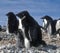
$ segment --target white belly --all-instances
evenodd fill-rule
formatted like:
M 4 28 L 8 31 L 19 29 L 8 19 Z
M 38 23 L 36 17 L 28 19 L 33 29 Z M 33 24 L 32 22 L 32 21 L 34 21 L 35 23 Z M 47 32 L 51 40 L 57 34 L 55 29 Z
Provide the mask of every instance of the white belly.
M 46 25 L 47 25 L 47 20 L 45 19 L 44 18 L 43 27 Z
M 30 42 L 25 36 L 24 41 L 25 46 L 27 49 L 30 48 Z
M 51 36 L 52 32 L 51 25 L 50 23 L 47 29 L 48 34 L 50 34 Z
M 18 18 L 19 22 L 19 24 L 18 29 L 22 29 L 22 22 L 20 18 Z
M 25 48 L 28 48 L 26 49 L 30 48 L 30 42 L 25 36 L 24 28 L 22 26 L 22 22 L 20 18 L 18 18 L 19 22 L 19 24 L 18 28 L 22 30 L 23 32 L 24 42 Z
M 7 35 L 11 34 L 9 32 L 8 25 L 6 31 Z
M 8 28 L 7 27 L 6 33 L 9 34 Z
M 56 24 L 56 32 L 59 28 L 60 30 L 60 20 L 58 20 Z

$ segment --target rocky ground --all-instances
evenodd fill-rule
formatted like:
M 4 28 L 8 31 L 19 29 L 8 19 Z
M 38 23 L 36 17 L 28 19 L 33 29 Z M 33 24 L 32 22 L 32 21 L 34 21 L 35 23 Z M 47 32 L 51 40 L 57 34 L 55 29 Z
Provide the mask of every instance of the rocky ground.
M 47 34 L 45 33 L 43 33 L 43 40 L 46 41 L 47 45 L 48 46 L 43 47 L 41 46 L 34 48 L 36 47 L 32 47 L 29 49 L 28 50 L 24 48 L 18 48 L 20 49 L 16 48 L 16 38 L 13 34 L 12 37 L 10 34 L 9 36 L 5 34 L 7 33 L 3 32 L 0 32 L 0 37 L 3 38 L 0 42 L 0 53 L 60 53 L 60 40 L 56 38 L 52 37 L 51 40 L 49 39 Z

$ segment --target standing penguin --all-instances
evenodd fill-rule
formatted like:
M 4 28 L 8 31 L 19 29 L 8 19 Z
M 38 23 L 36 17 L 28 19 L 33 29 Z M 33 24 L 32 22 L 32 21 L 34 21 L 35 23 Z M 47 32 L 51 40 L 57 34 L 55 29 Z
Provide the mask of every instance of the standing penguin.
M 13 12 L 9 12 L 5 15 L 8 16 L 8 25 L 7 23 L 8 27 L 7 25 L 7 32 L 6 30 L 7 34 L 12 33 L 17 33 L 18 29 L 19 22 L 16 17 L 14 13 Z
M 45 28 L 49 38 L 51 41 L 51 35 L 53 35 L 55 33 L 56 29 L 55 25 L 56 25 L 55 21 L 57 20 L 53 20 L 50 16 L 45 15 L 47 16 L 45 16 L 40 19 L 43 19 L 43 27 Z
M 20 18 L 18 19 L 22 22 L 20 22 L 22 26 L 22 28 L 19 28 L 22 30 L 24 39 L 24 44 L 26 48 L 28 48 L 32 46 L 35 46 L 36 47 L 40 45 L 40 44 L 45 45 L 46 45 L 45 41 L 42 40 L 42 34 L 40 26 L 33 18 L 29 13 L 28 11 L 23 11 L 17 14 L 16 15 Z
M 56 22 L 56 33 L 54 34 L 57 34 L 57 37 L 59 41 L 60 35 L 60 20 L 59 18 Z

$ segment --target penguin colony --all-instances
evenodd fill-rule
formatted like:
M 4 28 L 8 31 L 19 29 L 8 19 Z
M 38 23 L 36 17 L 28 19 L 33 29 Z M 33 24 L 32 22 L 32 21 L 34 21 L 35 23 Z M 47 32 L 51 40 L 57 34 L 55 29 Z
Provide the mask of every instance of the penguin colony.
M 44 29 L 45 33 L 46 32 L 50 35 L 54 34 L 58 34 L 59 33 L 60 27 L 59 28 L 60 24 L 59 26 L 60 23 L 60 19 L 56 20 L 54 20 L 49 16 L 47 16 L 47 15 L 41 18 L 42 20 L 43 18 L 43 26 L 40 26 L 36 20 L 32 17 L 28 11 L 22 11 L 20 12 L 16 14 L 15 14 L 12 12 L 8 12 L 6 15 L 8 18 L 7 31 L 6 29 L 7 34 L 10 34 L 15 33 L 16 35 L 17 36 L 18 36 L 18 39 L 20 39 L 20 43 L 23 45 L 20 47 L 24 47 L 23 46 L 28 49 L 28 48 L 33 47 L 31 46 L 37 47 L 41 45 L 46 46 L 47 45 L 45 41 L 43 40 L 42 39 L 42 32 L 41 28 Z M 19 36 L 17 35 L 19 33 Z M 19 42 L 18 43 L 19 45 Z

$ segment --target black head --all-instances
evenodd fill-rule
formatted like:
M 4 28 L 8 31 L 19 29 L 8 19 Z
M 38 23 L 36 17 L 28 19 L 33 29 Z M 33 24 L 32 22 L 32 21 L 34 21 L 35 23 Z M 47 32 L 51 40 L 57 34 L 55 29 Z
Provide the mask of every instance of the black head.
M 15 15 L 22 19 L 24 17 L 28 17 L 29 15 L 28 11 L 23 11 Z
M 55 23 L 59 20 L 54 19 L 56 20 L 53 20 L 54 24 Z
M 47 15 L 43 17 L 40 19 L 52 20 L 54 20 L 49 16 Z
M 15 14 L 13 12 L 9 12 L 5 15 L 8 16 L 9 19 L 13 19 L 16 18 Z
M 12 12 L 9 12 L 5 15 L 9 17 L 10 16 L 14 16 L 16 15 Z
M 13 12 L 9 12 L 5 15 L 7 16 L 11 16 L 15 14 Z

